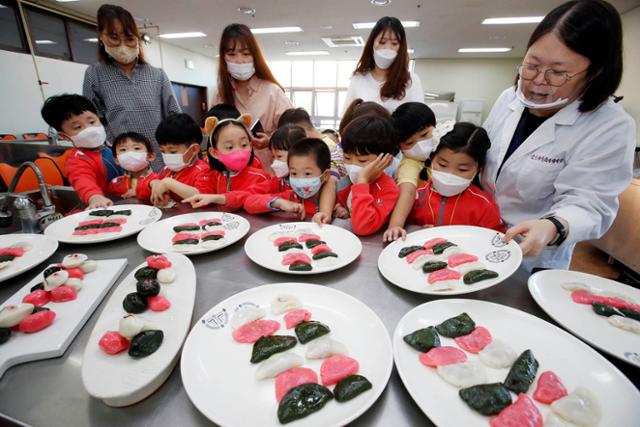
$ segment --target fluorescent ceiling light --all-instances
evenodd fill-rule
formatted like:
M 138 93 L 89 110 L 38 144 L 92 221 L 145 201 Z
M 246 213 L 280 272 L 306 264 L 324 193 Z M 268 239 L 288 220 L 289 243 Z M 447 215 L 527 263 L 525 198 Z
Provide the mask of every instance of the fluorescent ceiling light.
M 361 22 L 359 23 L 354 23 L 352 24 L 354 29 L 371 29 L 375 26 L 376 22 Z M 420 25 L 420 21 L 401 21 L 403 27 L 408 28 L 412 28 L 419 27 Z
M 298 26 L 290 26 L 288 27 L 277 27 L 259 28 L 255 28 L 251 29 L 252 33 L 257 34 L 263 34 L 286 33 L 301 32 L 304 30 Z
M 51 40 L 35 40 L 36 45 L 37 44 L 44 45 L 50 45 L 55 44 L 57 43 Z
M 482 24 L 486 25 L 490 25 L 495 24 L 495 25 L 516 24 L 523 24 L 538 23 L 542 21 L 544 17 L 542 16 L 534 16 L 530 17 L 507 17 L 491 18 L 487 18 L 483 20 Z
M 492 47 L 490 48 L 462 48 L 458 49 L 458 53 L 497 53 L 508 52 L 512 50 L 512 48 L 510 47 Z
M 189 38 L 206 37 L 206 34 L 201 32 L 187 32 L 183 33 L 175 33 L 161 34 L 159 37 L 167 39 L 174 39 Z
M 88 42 L 96 43 L 98 42 L 98 38 L 86 38 L 82 40 Z
M 330 53 L 327 51 L 292 51 L 290 52 L 286 52 L 285 55 L 292 56 L 304 56 L 323 55 L 327 55 Z

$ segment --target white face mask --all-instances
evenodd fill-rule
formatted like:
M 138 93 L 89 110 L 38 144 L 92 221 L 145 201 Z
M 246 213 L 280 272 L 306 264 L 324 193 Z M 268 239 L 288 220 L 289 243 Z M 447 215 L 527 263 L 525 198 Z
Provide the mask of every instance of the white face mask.
M 135 151 L 127 151 L 121 154 L 118 154 L 117 159 L 121 166 L 126 170 L 130 172 L 138 172 L 143 170 L 148 167 L 148 162 L 147 158 L 148 154 L 147 152 Z
M 139 55 L 139 44 L 134 48 L 124 45 L 112 48 L 105 44 L 105 50 L 109 56 L 110 56 L 117 62 L 121 64 L 129 64 L 136 60 Z
M 106 132 L 103 126 L 92 126 L 84 129 L 76 135 L 72 137 L 70 137 L 76 148 L 94 149 L 99 147 L 105 143 L 106 137 Z
M 348 175 L 350 179 L 353 184 L 356 184 L 360 173 L 363 168 L 364 167 L 352 164 L 346 164 L 345 162 L 345 167 L 348 173 Z
M 390 49 L 375 49 L 373 55 L 375 64 L 380 68 L 384 70 L 388 69 L 393 63 L 398 54 L 397 51 Z
M 403 150 L 403 154 L 406 156 L 416 160 L 423 161 L 429 158 L 431 154 L 435 147 L 435 144 L 433 138 L 429 138 L 427 139 L 421 140 L 415 143 L 411 148 L 407 150 Z
M 166 153 L 162 153 L 162 157 L 165 164 L 167 168 L 168 168 L 174 172 L 178 172 L 186 167 L 188 165 L 184 161 L 184 153 L 178 153 L 172 154 Z
M 281 178 L 287 176 L 289 173 L 288 165 L 287 162 L 281 160 L 275 159 L 270 165 L 275 174 L 276 177 Z
M 536 103 L 526 98 L 522 90 L 522 84 L 520 78 L 517 85 L 516 96 L 521 103 L 526 107 L 530 109 L 550 109 L 562 106 L 569 102 L 569 98 L 560 98 L 554 101 L 552 99 L 554 94 L 549 94 L 545 103 Z
M 468 179 L 452 174 L 432 169 L 432 173 L 431 177 L 433 186 L 436 191 L 443 196 L 447 197 L 451 197 L 461 193 L 468 188 L 472 181 L 472 179 Z
M 236 80 L 245 81 L 251 78 L 255 73 L 255 68 L 253 62 L 247 63 L 234 63 L 226 61 L 228 73 Z

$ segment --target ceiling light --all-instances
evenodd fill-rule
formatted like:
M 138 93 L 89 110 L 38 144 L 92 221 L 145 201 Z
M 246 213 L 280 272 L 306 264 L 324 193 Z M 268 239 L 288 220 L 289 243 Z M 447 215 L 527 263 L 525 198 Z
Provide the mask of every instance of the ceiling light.
M 371 29 L 375 26 L 376 22 L 361 22 L 359 23 L 354 23 L 352 24 L 354 29 Z M 420 21 L 401 21 L 402 24 L 404 28 L 412 28 L 419 27 L 420 25 Z
M 57 43 L 51 40 L 35 40 L 36 45 L 37 44 L 44 45 L 50 45 L 55 44 Z
M 176 39 L 189 38 L 206 37 L 206 34 L 201 32 L 187 32 L 183 33 L 173 33 L 161 34 L 159 37 L 166 39 Z
M 286 52 L 285 55 L 292 56 L 304 56 L 323 55 L 327 55 L 330 53 L 327 51 L 289 51 L 291 52 Z
M 530 17 L 507 17 L 491 18 L 487 18 L 483 20 L 482 24 L 487 25 L 494 25 L 517 24 L 523 24 L 538 23 L 542 21 L 544 17 L 542 16 L 534 16 Z
M 304 30 L 298 26 L 290 26 L 288 27 L 277 27 L 259 28 L 255 28 L 251 29 L 252 33 L 257 34 L 263 34 L 286 33 L 301 32 Z
M 333 25 L 321 25 L 320 28 L 322 30 L 331 30 L 333 29 Z
M 372 5 L 379 6 L 386 6 L 390 4 L 391 2 L 391 0 L 370 0 L 370 2 Z
M 295 41 L 289 40 L 287 41 L 285 41 L 284 44 L 285 46 L 292 47 L 300 46 L 301 43 L 299 41 Z
M 458 49 L 458 53 L 499 53 L 508 52 L 512 50 L 512 48 L 510 47 L 491 47 L 489 48 L 462 48 Z
M 255 8 L 247 7 L 238 7 L 237 10 L 240 13 L 248 15 L 255 15 L 256 11 Z
M 98 42 L 98 38 L 86 38 L 82 40 L 84 41 L 93 43 L 97 43 Z

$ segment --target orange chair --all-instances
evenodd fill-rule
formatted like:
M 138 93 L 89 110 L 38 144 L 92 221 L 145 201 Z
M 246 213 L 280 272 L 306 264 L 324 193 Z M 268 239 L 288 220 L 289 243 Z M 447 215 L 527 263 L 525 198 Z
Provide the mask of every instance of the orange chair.
M 37 158 L 34 162 L 41 171 L 47 184 L 53 186 L 60 185 L 64 185 L 64 178 L 56 164 L 51 159 L 43 158 Z M 26 169 L 18 181 L 14 192 L 23 192 L 39 189 L 38 181 L 35 173 L 30 169 Z M 8 188 L 18 168 L 4 163 L 0 163 L 0 176 L 3 180 L 7 188 Z
M 68 158 L 72 151 L 70 149 L 65 151 L 61 154 L 57 156 L 52 156 L 46 153 L 42 152 L 38 152 L 37 154 L 39 158 L 48 159 L 52 160 L 56 164 L 64 178 L 67 177 L 66 168 L 66 162 Z
M 17 140 L 16 136 L 12 134 L 0 134 L 0 140 Z
M 22 136 L 24 140 L 47 140 L 48 138 L 46 134 L 44 133 L 23 133 Z

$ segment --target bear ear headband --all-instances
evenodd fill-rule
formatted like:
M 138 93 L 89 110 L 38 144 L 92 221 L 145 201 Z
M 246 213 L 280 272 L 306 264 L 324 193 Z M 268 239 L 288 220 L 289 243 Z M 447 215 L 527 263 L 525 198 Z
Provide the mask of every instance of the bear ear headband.
M 208 117 L 205 121 L 205 129 L 209 137 L 209 141 L 211 144 L 211 138 L 216 128 L 223 123 L 231 121 L 241 124 L 248 130 L 251 124 L 252 120 L 252 116 L 247 113 L 241 115 L 236 119 L 227 119 L 219 120 L 215 117 Z

